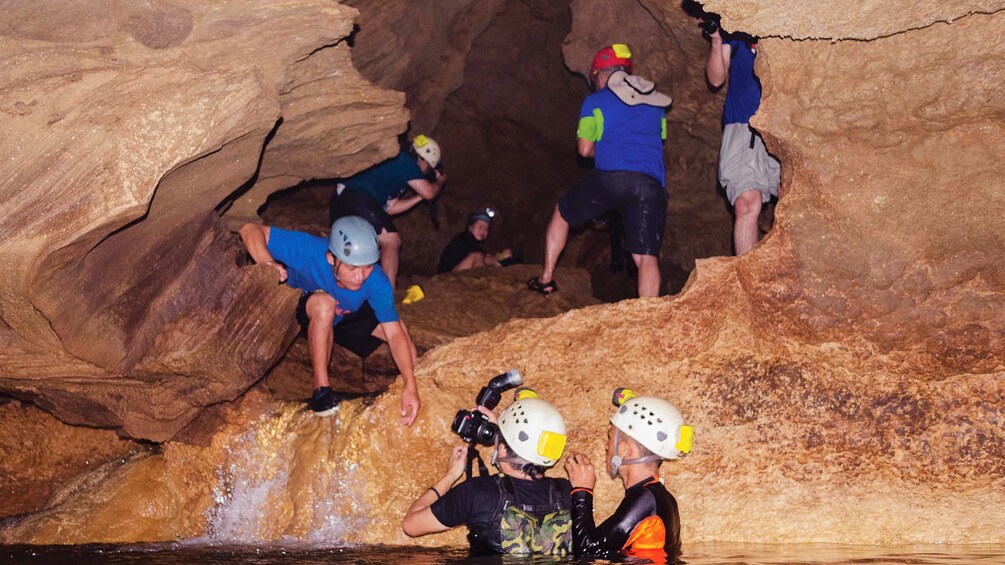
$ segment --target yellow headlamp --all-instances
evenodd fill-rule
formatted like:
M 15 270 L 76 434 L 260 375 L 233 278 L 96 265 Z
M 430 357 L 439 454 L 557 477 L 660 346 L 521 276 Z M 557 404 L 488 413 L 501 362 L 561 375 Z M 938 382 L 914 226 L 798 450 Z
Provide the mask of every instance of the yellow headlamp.
M 425 146 L 431 141 L 427 136 L 420 134 L 413 139 L 413 144 L 416 148 L 420 148 Z
M 564 450 L 567 440 L 567 435 L 555 432 L 544 431 L 540 436 L 537 451 L 538 454 L 547 459 L 554 461 L 560 458 Z
M 678 440 L 675 445 L 675 448 L 685 455 L 690 452 L 692 448 L 693 435 L 694 431 L 692 426 L 688 425 L 681 425 L 678 434 Z
M 632 55 L 630 50 L 628 46 L 624 44 L 613 44 L 612 49 L 614 53 L 618 58 L 629 59 Z

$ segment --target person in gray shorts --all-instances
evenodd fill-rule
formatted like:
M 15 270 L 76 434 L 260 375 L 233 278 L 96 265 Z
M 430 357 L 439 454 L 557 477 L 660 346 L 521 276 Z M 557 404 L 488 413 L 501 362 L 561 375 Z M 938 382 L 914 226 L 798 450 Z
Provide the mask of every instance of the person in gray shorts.
M 758 240 L 758 219 L 763 203 L 769 201 L 771 196 L 778 196 L 780 180 L 780 163 L 768 154 L 762 138 L 748 123 L 757 110 L 761 96 L 761 85 L 754 71 L 756 52 L 756 38 L 734 33 L 724 41 L 721 31 L 707 19 L 702 24 L 704 34 L 710 39 L 710 50 L 706 65 L 706 72 L 709 83 L 717 88 L 723 85 L 728 77 L 729 84 L 723 111 L 723 134 L 720 150 L 718 171 L 720 184 L 724 185 L 730 204 L 735 208 L 734 247 L 736 255 L 743 255 L 752 249 Z

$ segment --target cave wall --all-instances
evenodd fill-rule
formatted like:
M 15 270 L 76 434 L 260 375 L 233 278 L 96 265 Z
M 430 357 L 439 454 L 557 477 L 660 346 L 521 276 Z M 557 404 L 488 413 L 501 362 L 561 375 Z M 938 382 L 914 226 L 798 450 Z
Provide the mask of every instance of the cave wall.
M 275 519 L 262 523 L 258 539 L 313 538 L 317 492 L 332 494 L 321 513 L 351 520 L 345 540 L 370 543 L 413 543 L 400 532 L 401 511 L 439 475 L 453 438 L 447 428 L 457 406 L 467 406 L 486 378 L 515 365 L 570 421 L 570 447 L 601 461 L 611 388 L 622 386 L 672 399 L 696 428 L 695 451 L 684 460 L 663 466 L 663 477 L 680 502 L 686 541 L 897 543 L 1005 543 L 999 521 L 1004 505 L 1005 320 L 1002 197 L 1003 102 L 997 94 L 1004 76 L 1002 3 L 906 4 L 823 10 L 816 3 L 708 2 L 706 8 L 724 13 L 724 27 L 762 35 L 758 71 L 767 90 L 756 123 L 784 164 L 785 190 L 773 232 L 749 256 L 699 260 L 688 285 L 678 297 L 590 307 L 543 320 L 516 320 L 442 346 L 421 359 L 417 375 L 425 407 L 416 428 L 397 425 L 399 383 L 377 400 L 345 403 L 338 419 L 305 418 L 300 404 L 276 407 L 254 394 L 228 414 L 229 424 L 206 448 L 171 441 L 164 453 L 124 464 L 122 473 L 4 531 L 4 541 L 72 542 L 176 539 L 207 533 L 216 471 L 237 467 L 263 470 L 256 486 L 285 473 L 296 496 L 278 490 Z M 44 146 L 24 149 L 5 137 L 2 150 L 35 165 L 0 191 L 9 218 L 0 252 L 13 271 L 1 285 L 3 390 L 73 405 L 119 375 L 64 350 L 57 333 L 76 326 L 46 325 L 29 298 L 40 266 L 61 259 L 87 267 L 87 250 L 117 229 L 103 224 L 89 239 L 87 206 L 67 210 L 33 199 L 56 188 L 102 144 L 87 137 L 88 157 L 44 161 Z M 58 115 L 11 97 L 2 104 L 18 140 L 35 138 L 41 130 L 62 141 L 87 128 L 60 130 Z M 662 30 L 681 28 L 693 35 L 676 2 L 640 3 Z M 125 409 L 97 402 L 76 409 L 93 422 L 115 426 Z M 601 479 L 597 493 L 598 517 L 611 512 L 622 495 L 616 483 Z M 5 77 L 24 78 L 17 63 L 39 43 L 4 55 Z M 418 541 L 428 545 L 463 544 L 462 530 Z M 31 81 L 18 94 L 50 92 L 62 82 Z M 595 40 L 578 39 L 575 8 L 569 44 L 589 53 Z M 261 269 L 245 269 L 250 285 L 271 286 Z M 712 100 L 704 108 L 695 121 L 719 118 Z M 159 501 L 141 522 L 122 518 Z M 265 448 L 243 459 L 249 436 Z M 198 402 L 203 389 L 177 391 L 188 402 Z M 80 199 L 100 201 L 104 192 L 80 190 Z M 117 48 L 140 48 L 123 34 Z M 408 474 L 403 478 L 400 454 L 408 454 Z M 697 132 L 705 146 L 716 145 L 707 133 Z M 256 135 L 272 131 L 263 117 Z M 123 224 L 142 216 L 141 203 Z M 49 223 L 25 221 L 48 213 Z M 662 55 L 645 50 L 639 60 Z
M 117 428 L 134 437 L 162 440 L 171 437 L 206 406 L 237 397 L 273 363 L 294 335 L 291 313 L 297 294 L 277 287 L 265 269 L 235 270 L 238 243 L 215 211 L 226 209 L 232 222 L 251 217 L 271 191 L 304 178 L 348 174 L 390 155 L 407 118 L 402 95 L 367 84 L 353 69 L 343 40 L 351 31 L 355 10 L 334 3 L 306 1 L 280 4 L 249 0 L 214 7 L 202 2 L 86 3 L 39 2 L 6 6 L 0 57 L 4 87 L 0 103 L 8 133 L 0 142 L 0 153 L 9 157 L 0 164 L 2 215 L 0 258 L 6 266 L 0 278 L 0 391 L 34 402 L 69 422 Z

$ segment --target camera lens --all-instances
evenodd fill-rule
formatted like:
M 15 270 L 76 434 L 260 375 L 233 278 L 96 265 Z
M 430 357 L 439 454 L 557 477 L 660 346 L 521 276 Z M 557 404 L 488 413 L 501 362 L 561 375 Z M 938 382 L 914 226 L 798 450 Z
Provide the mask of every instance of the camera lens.
M 496 435 L 498 432 L 498 427 L 494 424 L 486 420 L 480 423 L 480 424 L 475 432 L 475 440 L 480 444 L 486 446 L 494 445 Z

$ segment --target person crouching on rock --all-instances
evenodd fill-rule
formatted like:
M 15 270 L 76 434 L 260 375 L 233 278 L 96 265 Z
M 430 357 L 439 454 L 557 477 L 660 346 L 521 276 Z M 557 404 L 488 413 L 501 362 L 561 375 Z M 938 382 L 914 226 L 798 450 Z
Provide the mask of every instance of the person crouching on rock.
M 477 409 L 498 424 L 492 461 L 500 473 L 490 476 L 471 477 L 453 489 L 454 484 L 466 471 L 468 446 L 454 447 L 448 461 L 446 473 L 414 502 L 405 515 L 402 530 L 411 537 L 441 532 L 462 524 L 467 526 L 472 555 L 499 554 L 527 554 L 570 555 L 572 550 L 570 506 L 570 483 L 564 479 L 546 477 L 543 473 L 561 458 L 566 442 L 566 422 L 555 408 L 528 389 L 520 389 L 516 400 L 501 413 L 497 420 L 491 411 L 481 406 Z
M 309 406 L 319 417 L 333 414 L 339 401 L 330 387 L 328 368 L 333 343 L 337 343 L 362 357 L 368 356 L 383 342 L 388 343 L 392 357 L 405 382 L 402 398 L 402 424 L 411 425 L 418 414 L 420 403 L 414 372 L 416 349 L 396 311 L 393 292 L 389 281 L 379 265 L 380 251 L 375 231 L 365 219 L 355 216 L 346 216 L 334 221 L 329 240 L 303 233 L 252 223 L 245 224 L 238 232 L 254 262 L 272 266 L 279 272 L 280 280 L 303 292 L 297 310 L 298 320 L 306 327 L 315 387 Z
M 680 411 L 670 403 L 656 397 L 636 397 L 631 390 L 620 388 L 614 392 L 614 402 L 618 409 L 611 418 L 607 446 L 608 470 L 612 478 L 620 478 L 625 489 L 625 497 L 613 514 L 597 527 L 593 520 L 593 488 L 597 479 L 592 463 L 586 455 L 574 454 L 567 460 L 565 467 L 573 487 L 572 494 L 573 540 L 576 555 L 609 558 L 617 556 L 639 558 L 662 562 L 676 559 L 681 551 L 679 512 L 676 501 L 659 480 L 659 469 L 663 459 L 676 460 L 690 451 L 693 428 L 685 424 Z
M 442 253 L 437 266 L 437 274 L 452 271 L 459 271 L 490 266 L 505 266 L 514 262 L 512 251 L 508 248 L 497 254 L 486 253 L 480 244 L 487 239 L 495 211 L 489 208 L 474 212 L 469 216 L 467 228 L 452 239 Z

